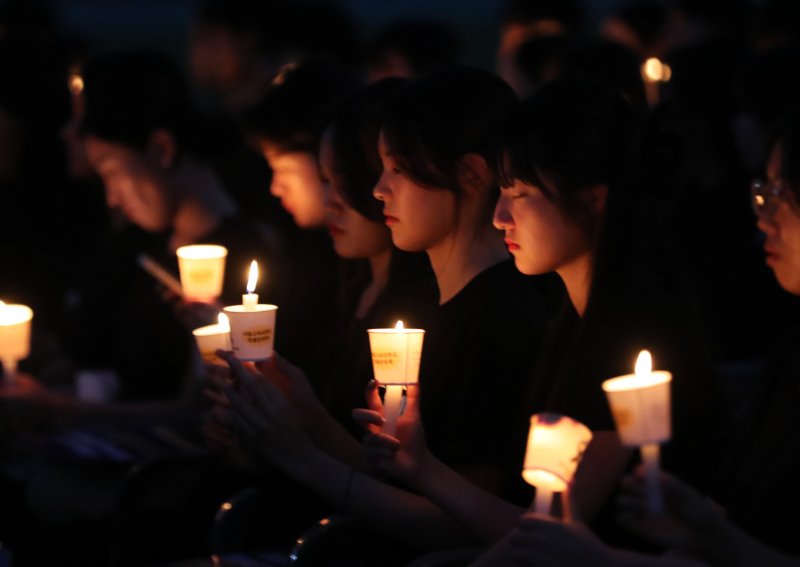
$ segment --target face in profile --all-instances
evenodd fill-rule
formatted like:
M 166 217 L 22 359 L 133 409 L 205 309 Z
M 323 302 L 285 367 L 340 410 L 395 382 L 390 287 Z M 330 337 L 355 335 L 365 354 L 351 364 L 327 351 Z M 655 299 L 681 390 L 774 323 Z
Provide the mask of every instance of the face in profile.
M 590 246 L 584 231 L 573 218 L 566 215 L 540 188 L 515 180 L 513 186 L 502 188 L 495 210 L 493 221 L 495 227 L 504 232 L 504 239 L 508 249 L 514 258 L 517 269 L 524 274 L 532 275 L 563 271 L 590 254 Z
M 800 295 L 800 205 L 794 193 L 788 189 L 787 180 L 781 179 L 782 164 L 779 145 L 772 151 L 768 164 L 767 173 L 770 184 L 782 183 L 785 190 L 778 196 L 773 196 L 758 217 L 758 227 L 766 236 L 764 247 L 767 256 L 766 261 L 782 288 L 791 293 Z
M 379 180 L 373 191 L 374 197 L 383 202 L 385 221 L 391 230 L 393 244 L 402 250 L 413 252 L 427 251 L 446 243 L 457 227 L 457 211 L 455 194 L 449 191 L 428 188 L 421 186 L 411 179 L 398 165 L 381 136 L 379 148 L 383 171 Z
M 336 166 L 330 133 L 326 133 L 322 140 L 320 151 L 320 165 L 323 176 L 323 181 L 327 187 L 326 196 L 326 221 L 336 254 L 343 258 L 372 258 L 390 249 L 391 245 L 391 234 L 383 223 L 370 220 L 348 205 L 342 194 L 342 188 L 345 180 Z M 363 188 L 366 192 L 372 188 Z
M 144 152 L 136 152 L 120 144 L 89 136 L 85 139 L 85 149 L 90 165 L 103 181 L 108 207 L 120 209 L 127 219 L 144 230 L 155 232 L 166 230 L 171 227 L 174 214 L 174 204 L 171 199 L 169 186 L 163 168 L 154 163 Z
M 291 215 L 298 226 L 305 229 L 320 228 L 325 225 L 325 192 L 317 165 L 316 156 L 306 152 L 278 153 L 264 146 L 263 153 L 272 170 L 272 179 L 270 187 L 271 194 L 280 199 L 282 205 Z

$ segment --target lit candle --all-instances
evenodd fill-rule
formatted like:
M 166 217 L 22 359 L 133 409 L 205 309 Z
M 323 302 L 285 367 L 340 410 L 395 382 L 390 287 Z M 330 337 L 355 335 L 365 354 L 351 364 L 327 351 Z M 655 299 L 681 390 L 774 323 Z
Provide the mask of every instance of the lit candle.
M 396 327 L 387 329 L 372 329 L 368 330 L 375 379 L 382 385 L 386 386 L 384 398 L 384 432 L 394 436 L 398 418 L 401 414 L 404 388 L 408 385 L 417 383 L 425 330 L 419 329 L 405 329 L 402 321 L 397 321 Z
M 201 355 L 204 361 L 212 363 L 223 363 L 215 354 L 217 350 L 231 350 L 230 331 L 229 318 L 223 313 L 218 314 L 218 323 L 201 327 L 192 331 Z
M 33 316 L 33 312 L 28 306 L 15 304 L 6 304 L 0 300 L 0 361 L 3 365 L 7 384 L 11 384 L 15 375 L 18 361 L 27 357 L 30 351 L 30 342 L 31 320 Z
M 259 297 L 258 294 L 254 293 L 258 278 L 259 272 L 257 262 L 253 260 L 250 266 L 248 279 L 246 288 L 248 293 L 242 295 L 242 303 L 246 310 L 254 310 L 258 304 Z
M 216 245 L 192 245 L 178 248 L 176 252 L 178 259 L 181 283 L 184 296 L 190 301 L 213 303 L 221 294 L 223 286 L 225 267 L 225 260 L 228 252 L 225 247 Z
M 670 401 L 670 387 L 672 376 L 668 371 L 652 371 L 652 357 L 648 351 L 644 350 L 639 353 L 635 367 L 635 374 L 622 376 L 606 380 L 602 386 L 608 399 L 619 435 L 623 444 L 640 448 L 646 474 L 648 506 L 653 513 L 663 512 L 663 504 L 658 484 L 660 449 L 659 444 L 669 440 L 671 436 Z
M 552 496 L 554 492 L 565 492 L 568 488 L 585 450 L 592 438 L 592 433 L 586 426 L 568 417 L 553 413 L 541 413 L 531 416 L 527 447 L 522 475 L 525 481 L 536 488 L 533 506 L 535 513 L 550 515 L 552 506 Z
M 665 83 L 669 81 L 671 77 L 671 68 L 667 65 L 663 63 L 657 58 L 651 57 L 646 60 L 642 65 L 641 70 L 641 74 L 644 81 L 648 104 L 652 107 L 658 104 L 660 83 Z

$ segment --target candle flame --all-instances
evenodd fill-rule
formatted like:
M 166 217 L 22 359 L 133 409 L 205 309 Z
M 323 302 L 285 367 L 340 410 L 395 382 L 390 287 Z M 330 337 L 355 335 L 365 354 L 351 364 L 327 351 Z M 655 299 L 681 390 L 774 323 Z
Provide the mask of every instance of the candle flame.
M 218 316 L 218 324 L 222 326 L 228 326 L 229 328 L 229 320 L 228 316 L 224 313 L 220 312 Z
M 635 372 L 636 376 L 641 378 L 646 377 L 650 375 L 652 370 L 652 358 L 650 352 L 646 350 L 642 350 L 639 354 L 635 366 Z
M 69 78 L 68 84 L 70 92 L 74 95 L 78 95 L 81 94 L 84 88 L 84 80 L 80 74 L 74 73 Z
M 252 260 L 249 271 L 249 275 L 246 289 L 249 294 L 252 294 L 255 290 L 255 289 L 259 274 L 258 267 L 256 260 Z
M 404 329 L 404 325 L 402 320 L 398 320 L 395 326 L 396 329 Z
M 642 72 L 646 79 L 652 82 L 666 82 L 670 80 L 671 76 L 671 68 L 667 65 L 661 62 L 658 58 L 653 57 L 646 60 L 642 67 Z

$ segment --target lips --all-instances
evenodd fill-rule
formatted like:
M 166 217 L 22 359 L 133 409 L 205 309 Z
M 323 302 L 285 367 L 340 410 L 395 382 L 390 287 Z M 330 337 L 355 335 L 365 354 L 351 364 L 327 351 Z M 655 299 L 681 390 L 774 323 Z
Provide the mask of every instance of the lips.
M 504 241 L 509 251 L 512 252 L 520 249 L 520 245 L 509 239 L 504 239 Z
M 343 234 L 344 234 L 344 230 L 341 228 L 335 225 L 328 225 L 328 230 L 330 235 L 334 238 Z
M 389 215 L 385 215 L 385 222 L 387 225 L 391 225 L 397 223 L 399 219 L 396 217 Z

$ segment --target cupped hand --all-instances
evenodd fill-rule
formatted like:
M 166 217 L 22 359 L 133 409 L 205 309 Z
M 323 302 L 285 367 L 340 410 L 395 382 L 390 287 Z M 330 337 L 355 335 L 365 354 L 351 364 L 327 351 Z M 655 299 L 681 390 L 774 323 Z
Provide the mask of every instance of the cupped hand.
M 252 460 L 271 463 L 289 472 L 306 464 L 306 460 L 314 449 L 313 445 L 303 429 L 296 411 L 284 394 L 271 381 L 258 379 L 262 374 L 252 365 L 245 366 L 231 352 L 217 351 L 219 355 L 229 364 L 235 385 L 225 385 L 224 392 L 230 403 L 230 409 L 242 447 Z
M 618 501 L 618 522 L 626 529 L 652 542 L 668 547 L 674 547 L 689 551 L 696 549 L 707 535 L 725 520 L 721 510 L 715 503 L 675 477 L 662 471 L 659 478 L 659 483 L 663 493 L 665 508 L 663 513 L 653 514 L 648 511 L 644 470 L 640 465 L 634 473 L 625 477 L 621 484 L 621 491 Z
M 368 409 L 357 409 L 353 411 L 353 417 L 366 432 L 363 443 L 364 451 L 368 459 L 379 471 L 412 485 L 417 483 L 427 462 L 432 456 L 427 446 L 423 427 L 419 413 L 419 389 L 417 385 L 411 385 L 406 388 L 406 396 L 405 409 L 398 419 L 395 435 L 389 435 L 381 430 L 384 423 L 383 412 L 383 405 L 379 396 L 377 383 L 371 382 L 367 388 L 366 394 Z
M 565 522 L 543 515 L 530 513 L 525 515 L 510 536 L 511 555 L 518 565 L 552 566 L 610 566 L 615 564 L 613 550 L 607 546 L 584 524 L 576 522 Z

